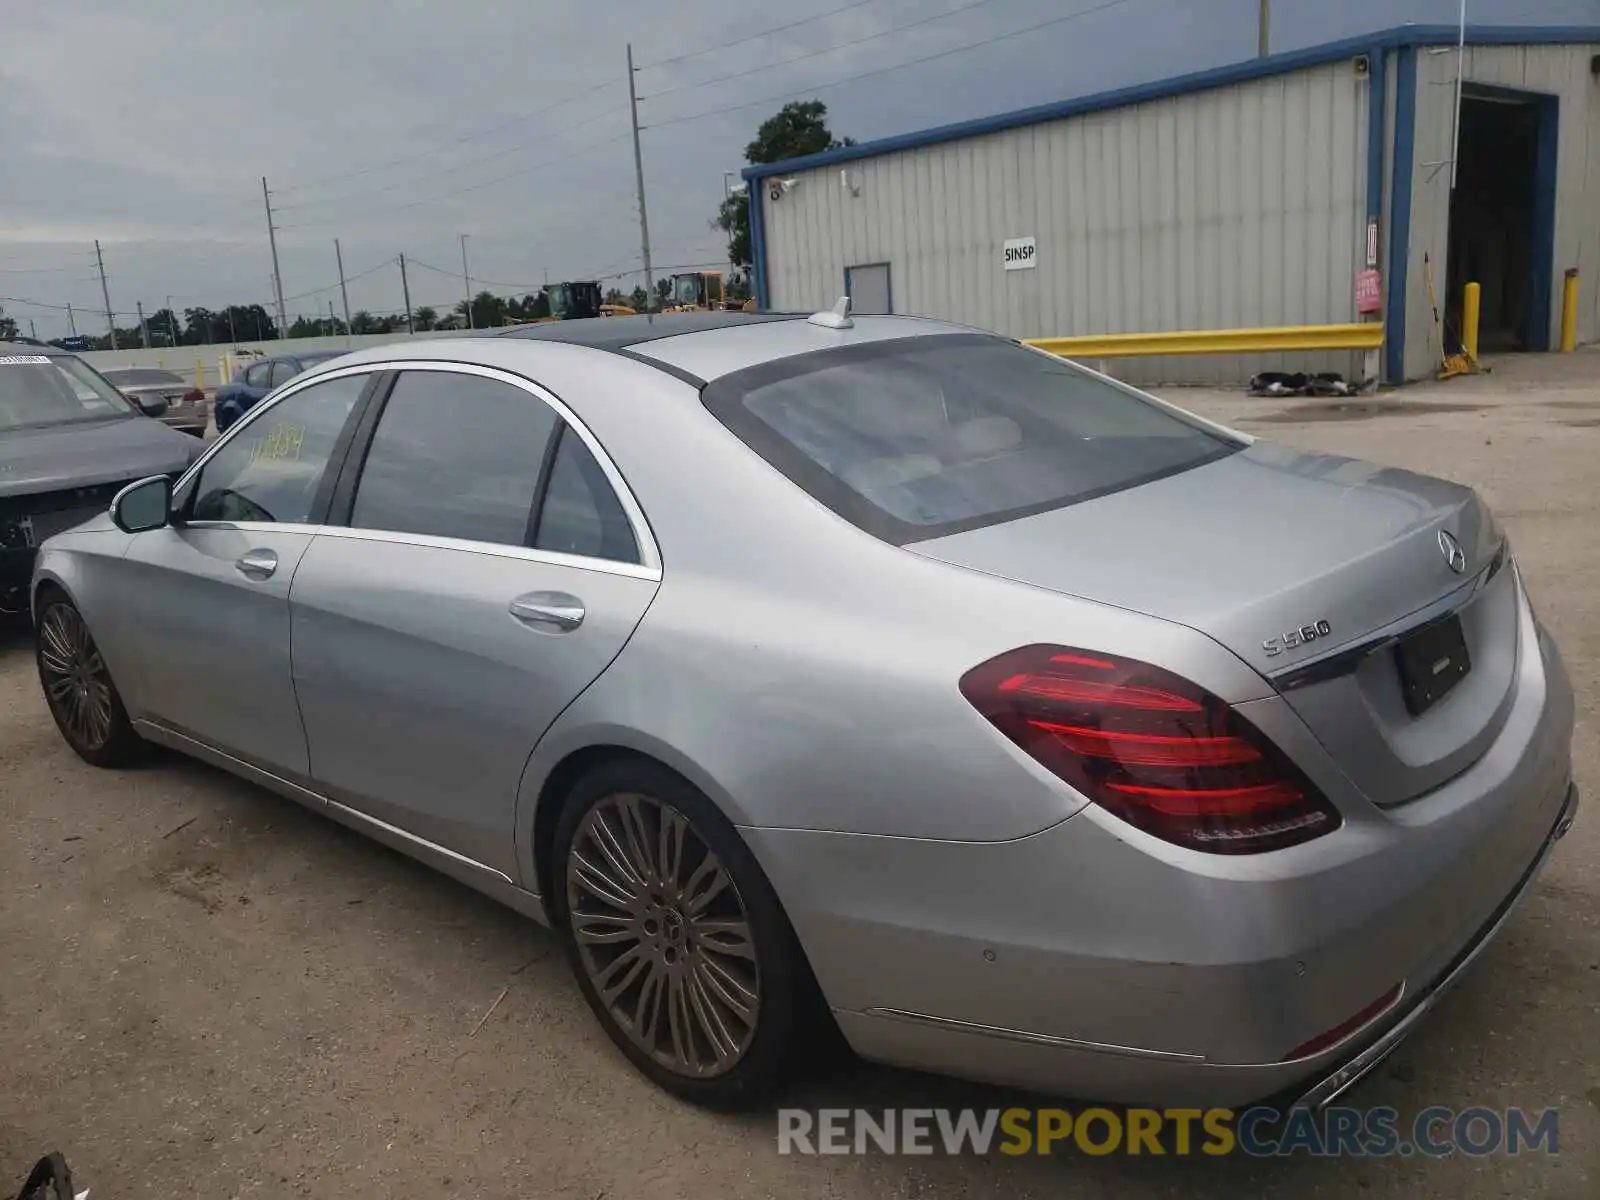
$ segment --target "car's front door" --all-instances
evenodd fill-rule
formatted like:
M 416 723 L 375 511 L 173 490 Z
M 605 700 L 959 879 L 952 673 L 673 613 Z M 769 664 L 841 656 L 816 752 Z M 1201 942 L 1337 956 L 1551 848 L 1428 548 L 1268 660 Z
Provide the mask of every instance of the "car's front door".
M 355 419 L 354 411 L 371 374 L 359 373 L 322 380 L 283 396 L 231 434 L 183 485 L 174 526 L 136 535 L 123 562 L 125 582 L 121 601 L 138 659 L 125 684 L 131 716 L 160 724 L 267 771 L 295 781 L 306 779 L 307 752 L 290 672 L 289 590 L 295 571 L 324 514 Z
M 304 555 L 291 592 L 294 680 L 309 743 L 311 779 L 332 801 L 514 878 L 513 827 L 518 784 L 534 745 L 560 712 L 610 664 L 636 627 L 659 585 L 658 561 L 636 509 L 620 498 L 621 481 L 556 401 L 516 376 L 441 363 L 409 366 L 398 375 L 362 457 L 358 440 L 328 523 Z

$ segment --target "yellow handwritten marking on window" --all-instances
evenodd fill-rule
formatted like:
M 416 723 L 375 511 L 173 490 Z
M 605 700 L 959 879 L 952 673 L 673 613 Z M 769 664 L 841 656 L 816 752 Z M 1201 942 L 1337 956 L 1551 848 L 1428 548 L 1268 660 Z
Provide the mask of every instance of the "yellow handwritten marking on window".
M 306 434 L 305 428 L 299 425 L 279 424 L 252 443 L 249 461 L 268 460 L 273 461 L 298 460 L 301 455 Z

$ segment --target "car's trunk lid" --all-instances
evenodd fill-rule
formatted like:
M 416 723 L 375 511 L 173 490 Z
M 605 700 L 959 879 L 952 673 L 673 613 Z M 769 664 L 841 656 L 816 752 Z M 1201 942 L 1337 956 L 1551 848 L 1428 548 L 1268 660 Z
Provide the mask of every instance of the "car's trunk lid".
M 1148 484 L 1041 514 L 908 546 L 928 557 L 1182 623 L 1215 638 L 1274 682 L 1353 780 L 1377 803 L 1396 803 L 1438 785 L 1474 761 L 1487 747 L 1505 718 L 1516 661 L 1516 605 L 1513 572 L 1498 570 L 1499 533 L 1479 499 L 1465 486 L 1353 460 L 1258 442 L 1237 454 Z M 1452 611 L 1461 619 L 1472 666 L 1466 677 L 1428 710 L 1414 717 L 1405 707 L 1392 639 Z M 1457 572 L 1448 559 L 1452 538 L 1466 558 Z

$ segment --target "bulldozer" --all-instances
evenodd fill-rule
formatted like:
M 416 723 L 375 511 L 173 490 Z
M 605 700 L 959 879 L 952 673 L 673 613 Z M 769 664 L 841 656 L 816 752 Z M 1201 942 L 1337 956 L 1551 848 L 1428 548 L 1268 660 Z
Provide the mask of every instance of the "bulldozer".
M 727 299 L 722 271 L 701 271 L 671 276 L 671 292 L 662 312 L 745 311 L 754 311 L 754 300 L 740 301 Z
M 536 320 L 542 322 L 587 318 L 635 315 L 635 310 L 629 306 L 603 303 L 601 285 L 595 281 L 567 281 L 543 286 L 549 302 L 550 315 Z

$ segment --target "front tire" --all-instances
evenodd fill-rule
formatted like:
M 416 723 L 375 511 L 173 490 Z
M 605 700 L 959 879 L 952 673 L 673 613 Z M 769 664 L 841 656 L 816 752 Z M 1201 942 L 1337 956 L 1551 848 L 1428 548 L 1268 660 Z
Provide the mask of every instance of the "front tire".
M 663 1088 L 689 1101 L 715 1108 L 743 1107 L 762 1097 L 783 1079 L 798 1031 L 801 955 L 792 930 L 755 859 L 726 818 L 698 790 L 665 768 L 642 760 L 602 764 L 579 780 L 563 807 L 553 841 L 552 916 L 586 999 L 610 1038 L 641 1071 Z
M 113 680 L 80 612 L 63 594 L 51 590 L 43 598 L 35 633 L 36 658 L 40 681 L 50 712 L 68 745 L 85 761 L 100 767 L 120 767 L 140 759 L 147 747 L 134 731 Z

